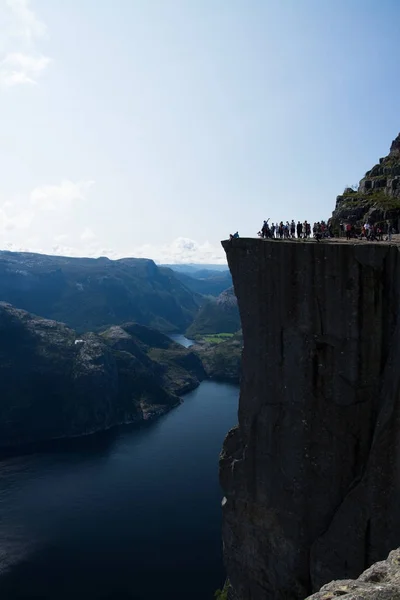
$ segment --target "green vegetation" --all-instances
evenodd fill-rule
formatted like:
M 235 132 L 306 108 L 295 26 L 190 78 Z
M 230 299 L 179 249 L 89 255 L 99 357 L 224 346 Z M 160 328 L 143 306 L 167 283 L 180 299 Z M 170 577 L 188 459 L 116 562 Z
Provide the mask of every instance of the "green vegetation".
M 389 210 L 400 209 L 400 200 L 387 195 L 384 191 L 374 191 L 370 193 L 355 192 L 344 196 L 344 200 L 339 205 L 340 210 L 344 208 L 349 209 L 355 208 L 359 206 L 365 207 L 367 209 L 374 207 L 384 210 Z
M 217 600 L 227 600 L 228 596 L 228 592 L 230 587 L 229 581 L 227 579 L 222 590 L 220 589 L 216 590 L 214 597 Z
M 199 336 L 195 339 L 200 342 L 207 342 L 213 344 L 219 344 L 233 337 L 235 335 L 232 333 L 220 333 L 218 334 L 214 334 Z
M 241 365 L 241 357 L 243 341 L 241 331 L 227 337 L 213 336 L 208 336 L 207 343 L 196 348 L 196 352 L 201 359 L 207 375 L 211 378 L 217 380 L 239 383 L 240 379 Z M 210 342 L 210 338 L 218 338 L 215 343 Z

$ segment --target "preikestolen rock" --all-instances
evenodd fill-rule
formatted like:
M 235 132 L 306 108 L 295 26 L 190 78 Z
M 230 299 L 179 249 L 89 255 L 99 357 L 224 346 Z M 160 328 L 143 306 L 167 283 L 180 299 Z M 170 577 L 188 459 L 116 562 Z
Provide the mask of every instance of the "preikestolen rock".
M 226 501 L 223 507 L 223 542 L 225 562 L 233 598 L 240 600 L 302 600 L 332 580 L 355 579 L 372 564 L 386 558 L 391 550 L 400 546 L 400 255 L 396 245 L 275 241 L 242 238 L 224 243 L 240 311 L 243 335 L 242 375 L 237 427 L 227 436 L 220 459 L 220 479 Z

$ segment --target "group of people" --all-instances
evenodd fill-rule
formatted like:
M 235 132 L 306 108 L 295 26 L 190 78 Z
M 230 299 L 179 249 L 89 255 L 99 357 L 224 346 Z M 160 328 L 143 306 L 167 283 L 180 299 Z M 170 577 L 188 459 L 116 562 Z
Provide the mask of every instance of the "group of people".
M 289 221 L 269 224 L 269 219 L 264 221 L 261 229 L 258 233 L 258 237 L 273 239 L 307 239 L 311 237 L 311 233 L 318 240 L 324 237 L 333 237 L 333 232 L 331 224 L 324 221 L 314 223 L 313 226 L 306 220 L 302 223 L 298 220 L 297 225 L 293 219 L 290 223 Z
M 384 241 L 382 240 L 390 241 L 392 240 L 393 228 L 391 223 L 389 220 L 385 223 L 379 223 L 371 224 L 367 222 L 361 226 L 361 231 L 358 232 L 353 224 L 347 223 L 348 224 L 340 223 L 341 231 L 346 234 L 346 239 L 349 240 L 353 238 L 364 239 L 370 241 Z
M 258 236 L 264 239 L 309 239 L 312 235 L 317 242 L 324 238 L 334 238 L 334 234 L 331 220 L 315 222 L 312 227 L 306 219 L 302 224 L 299 220 L 297 223 L 293 220 L 289 221 L 269 224 L 269 219 L 264 221 L 261 229 L 258 233 Z M 339 238 L 342 234 L 348 240 L 353 238 L 364 239 L 370 241 L 392 241 L 393 227 L 390 221 L 383 223 L 370 224 L 368 221 L 360 228 L 356 229 L 355 225 L 350 223 L 340 223 Z M 238 232 L 230 235 L 230 240 L 239 238 Z M 338 235 L 338 230 L 335 234 Z

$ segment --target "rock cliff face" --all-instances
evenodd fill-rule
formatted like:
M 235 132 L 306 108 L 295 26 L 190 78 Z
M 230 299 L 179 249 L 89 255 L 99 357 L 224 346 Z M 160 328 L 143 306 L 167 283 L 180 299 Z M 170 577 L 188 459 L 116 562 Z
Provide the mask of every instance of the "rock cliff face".
M 333 600 L 339 596 L 344 600 L 400 600 L 400 550 L 398 549 L 390 553 L 387 560 L 379 562 L 375 564 L 364 572 L 357 580 L 344 580 L 332 582 L 323 587 L 321 591 L 310 597 L 308 600 Z
M 334 227 L 338 228 L 340 222 L 349 222 L 353 224 L 361 224 L 362 222 L 383 223 L 389 219 L 398 230 L 400 225 L 400 133 L 391 145 L 389 154 L 385 157 L 380 159 L 379 163 L 366 173 L 359 183 L 358 189 L 346 188 L 343 194 L 337 197 L 336 204 L 332 217 Z
M 301 600 L 333 579 L 356 578 L 371 564 L 386 557 L 390 550 L 400 545 L 400 385 L 400 320 L 400 256 L 397 246 L 281 242 L 239 239 L 224 243 L 241 315 L 244 345 L 238 427 L 228 433 L 220 460 L 220 479 L 225 495 L 223 506 L 223 541 L 227 573 L 232 585 L 232 597 L 241 600 Z
M 197 386 L 205 375 L 200 359 L 191 352 L 182 348 L 160 333 L 134 324 L 111 328 L 101 335 L 90 333 L 80 336 L 61 323 L 40 318 L 0 302 L 0 447 L 8 447 L 61 437 L 84 435 L 120 424 L 138 421 L 165 413 L 180 402 L 178 395 Z M 150 340 L 168 348 L 168 361 L 149 356 L 153 349 L 146 344 Z

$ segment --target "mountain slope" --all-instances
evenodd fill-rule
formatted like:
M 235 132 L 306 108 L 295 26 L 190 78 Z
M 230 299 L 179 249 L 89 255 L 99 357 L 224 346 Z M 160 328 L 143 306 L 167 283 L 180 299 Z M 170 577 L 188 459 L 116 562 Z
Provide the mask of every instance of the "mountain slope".
M 242 333 L 238 332 L 226 340 L 216 344 L 211 343 L 207 341 L 197 344 L 194 348 L 196 352 L 201 359 L 208 377 L 215 380 L 232 382 L 233 383 L 239 383 L 241 372 L 241 358 L 243 343 Z
M 169 269 L 157 267 L 152 260 L 129 258 L 113 261 L 106 258 L 93 259 L 60 257 L 26 253 L 0 252 L 0 299 L 33 313 L 62 322 L 80 331 L 97 330 L 108 325 L 134 321 L 166 331 L 184 331 L 192 321 L 198 309 L 198 301 L 195 295 L 180 282 Z
M 195 336 L 217 333 L 235 333 L 240 329 L 241 325 L 239 312 L 233 287 L 226 290 L 215 299 L 209 299 L 203 305 L 196 316 L 192 324 L 187 331 L 188 337 L 197 337 Z
M 79 336 L 63 324 L 35 316 L 4 303 L 0 303 L 0 448 L 56 438 L 83 435 L 108 428 L 117 424 L 137 421 L 166 412 L 180 402 L 178 395 L 197 386 L 204 375 L 200 359 L 156 331 L 160 339 L 165 337 L 161 345 L 168 345 L 169 359 L 157 361 L 149 355 L 150 348 L 134 335 L 135 329 L 114 327 L 99 335 L 89 333 Z
M 232 278 L 229 271 L 220 272 L 203 270 L 190 275 L 186 273 L 178 272 L 174 272 L 176 278 L 184 284 L 187 288 L 196 293 L 207 295 L 217 296 L 223 292 L 223 291 L 232 286 Z
M 389 154 L 379 160 L 379 163 L 366 173 L 359 183 L 358 189 L 346 188 L 343 194 L 337 197 L 335 210 L 332 215 L 332 220 L 334 227 L 338 232 L 341 221 L 357 225 L 367 222 L 383 225 L 388 219 L 397 230 L 400 224 L 400 133 L 392 143 Z

